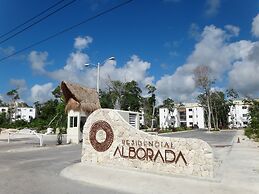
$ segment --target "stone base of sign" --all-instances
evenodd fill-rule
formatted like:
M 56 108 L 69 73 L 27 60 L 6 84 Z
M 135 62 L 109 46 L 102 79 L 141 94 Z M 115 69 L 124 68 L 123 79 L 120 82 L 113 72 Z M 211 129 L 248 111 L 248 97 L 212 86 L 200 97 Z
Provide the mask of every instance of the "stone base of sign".
M 99 109 L 92 113 L 88 118 L 84 127 L 83 136 L 82 163 L 91 163 L 104 166 L 113 166 L 122 168 L 133 168 L 151 172 L 173 174 L 179 174 L 203 177 L 213 177 L 213 155 L 212 148 L 205 142 L 199 139 L 183 138 L 176 138 L 162 137 L 154 135 L 150 135 L 142 131 L 137 130 L 126 122 L 116 111 L 108 109 Z

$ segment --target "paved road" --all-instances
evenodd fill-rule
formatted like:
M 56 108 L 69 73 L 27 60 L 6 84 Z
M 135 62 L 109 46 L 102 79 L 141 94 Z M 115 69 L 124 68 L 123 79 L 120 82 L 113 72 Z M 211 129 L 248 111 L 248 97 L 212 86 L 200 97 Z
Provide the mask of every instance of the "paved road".
M 31 141 L 23 141 L 29 139 L 23 139 L 19 140 L 13 141 L 9 144 L 4 140 L 0 140 L 0 194 L 47 194 L 86 194 L 103 193 L 107 194 L 112 193 L 118 193 L 118 192 L 78 182 L 69 180 L 59 175 L 62 169 L 72 164 L 80 161 L 81 149 L 81 145 L 76 145 L 54 146 L 55 141 L 43 148 L 35 147 L 37 140 Z
M 175 137 L 192 138 L 196 138 L 201 139 L 207 142 L 211 145 L 213 146 L 222 145 L 231 145 L 231 144 L 236 133 L 236 131 L 227 131 L 211 132 L 209 133 L 205 130 L 193 130 L 193 131 L 178 133 L 173 133 L 160 135 L 162 136 Z

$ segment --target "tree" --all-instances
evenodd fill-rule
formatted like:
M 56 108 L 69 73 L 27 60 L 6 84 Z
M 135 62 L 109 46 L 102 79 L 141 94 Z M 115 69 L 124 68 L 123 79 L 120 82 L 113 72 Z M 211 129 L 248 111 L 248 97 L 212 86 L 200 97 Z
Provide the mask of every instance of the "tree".
M 13 115 L 15 119 L 16 116 L 15 114 L 16 112 L 16 102 L 19 98 L 20 99 L 17 89 L 14 89 L 9 91 L 5 94 L 11 99 L 11 103 L 9 104 L 8 113 L 10 121 L 11 123 L 12 119 L 12 117 Z
M 235 90 L 232 88 L 226 90 L 226 94 L 228 99 L 228 105 L 229 107 L 234 106 L 234 100 L 238 98 L 239 96 L 239 95 L 236 90 Z M 234 115 L 230 115 L 232 127 L 234 126 L 234 120 L 235 116 Z
M 247 129 L 245 129 L 245 133 L 249 138 L 251 137 L 255 137 L 259 138 L 259 101 L 254 99 L 246 99 L 242 101 L 249 106 L 249 113 L 250 121 L 249 125 Z
M 212 115 L 211 106 L 210 98 L 211 88 L 215 81 L 212 77 L 211 73 L 211 69 L 207 66 L 205 65 L 201 65 L 197 67 L 196 67 L 194 71 L 194 78 L 196 86 L 196 87 L 200 88 L 205 96 L 206 101 L 206 105 L 208 112 L 208 129 L 210 132 L 211 128 L 211 113 Z
M 0 107 L 4 107 L 8 106 L 4 101 L 0 99 Z
M 124 84 L 126 84 L 118 80 L 112 80 L 110 79 L 108 83 L 108 89 L 110 93 L 113 105 L 113 106 L 115 109 L 119 109 L 119 110 L 121 109 L 122 99 L 122 98 L 124 94 Z
M 155 86 L 148 84 L 146 86 L 147 91 L 148 89 L 148 94 L 152 95 L 151 96 L 144 99 L 143 105 L 144 105 L 145 118 L 146 122 L 150 127 L 151 125 L 151 129 L 152 129 L 154 125 L 155 115 L 156 111 L 155 110 L 156 98 L 155 93 L 156 89 Z
M 138 111 L 136 112 L 140 111 L 142 99 L 141 95 L 142 91 L 138 86 L 138 84 L 136 81 L 132 81 L 130 82 L 126 82 L 124 85 L 124 94 L 122 97 L 121 107 L 123 110 Z
M 113 101 L 110 91 L 104 91 L 100 90 L 99 94 L 100 98 L 99 97 L 101 107 L 104 108 L 108 108 L 113 109 L 114 107 Z
M 162 104 L 163 107 L 168 109 L 169 111 L 173 111 L 174 105 L 174 100 L 170 99 L 172 98 L 168 98 L 163 101 L 163 106 Z
M 138 111 L 140 110 L 142 99 L 141 94 L 142 92 L 140 88 L 138 87 L 138 83 L 135 81 L 126 82 L 124 83 L 120 81 L 116 80 L 115 81 L 110 80 L 108 87 L 108 91 L 100 91 L 100 101 L 101 107 L 106 108 L 119 108 L 123 110 Z

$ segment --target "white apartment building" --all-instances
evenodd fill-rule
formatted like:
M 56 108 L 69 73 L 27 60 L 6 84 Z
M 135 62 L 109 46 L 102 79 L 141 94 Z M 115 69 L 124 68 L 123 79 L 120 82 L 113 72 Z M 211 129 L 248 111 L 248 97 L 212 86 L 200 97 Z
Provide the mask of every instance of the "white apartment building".
M 159 111 L 160 124 L 160 128 L 178 127 L 182 126 L 191 127 L 196 127 L 203 128 L 205 127 L 204 122 L 205 122 L 204 117 L 204 109 L 197 103 L 185 103 L 180 106 L 181 105 L 177 105 L 173 110 L 174 111 L 170 111 L 166 108 L 160 108 Z
M 179 127 L 178 126 L 180 125 L 179 114 L 179 113 L 175 107 L 171 112 L 169 109 L 165 108 L 160 108 L 159 111 L 160 128 Z
M 249 105 L 244 103 L 242 100 L 237 100 L 233 101 L 233 103 L 235 105 L 230 106 L 230 110 L 228 118 L 229 126 L 229 128 L 240 128 L 247 127 L 247 126 L 249 123 Z
M 36 109 L 31 107 L 17 107 L 16 109 L 15 107 L 15 112 L 13 113 L 12 118 L 13 121 L 18 120 L 24 120 L 28 122 L 29 122 L 36 117 Z M 8 114 L 8 107 L 0 107 L 0 113 L 6 112 L 4 113 Z

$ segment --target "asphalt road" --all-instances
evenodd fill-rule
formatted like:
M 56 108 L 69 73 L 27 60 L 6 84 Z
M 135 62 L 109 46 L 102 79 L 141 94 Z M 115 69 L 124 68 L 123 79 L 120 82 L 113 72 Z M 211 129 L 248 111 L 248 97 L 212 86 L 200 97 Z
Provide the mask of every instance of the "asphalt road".
M 226 146 L 231 145 L 234 137 L 236 133 L 236 131 L 229 130 L 229 131 L 210 132 L 203 130 L 197 129 L 199 130 L 194 130 L 187 132 L 175 133 L 161 134 L 161 136 L 174 137 L 192 138 L 196 138 L 201 139 L 209 143 L 210 145 L 215 146 Z
M 55 136 L 49 136 L 45 138 L 46 147 L 39 147 L 39 140 L 35 138 L 18 138 L 12 139 L 9 145 L 6 140 L 0 139 L 0 194 L 47 194 L 92 194 L 96 193 L 100 194 L 119 193 L 118 191 L 102 188 L 92 185 L 69 180 L 59 175 L 64 168 L 72 164 L 80 162 L 81 152 L 81 145 L 68 145 L 56 146 L 56 140 Z M 230 145 L 236 132 L 234 131 L 225 131 L 209 133 L 201 130 L 196 130 L 183 133 L 164 134 L 164 136 L 176 137 L 197 138 L 202 139 L 213 145 Z M 226 153 L 225 149 L 230 149 L 228 148 L 216 148 L 216 158 L 222 159 L 222 155 Z
M 13 141 L 9 144 L 4 140 L 0 140 L 0 194 L 73 194 L 87 194 L 102 193 L 106 194 L 113 193 L 118 193 L 118 191 L 109 190 L 84 183 L 69 180 L 59 175 L 64 168 L 72 164 L 80 161 L 81 153 L 81 145 L 73 145 L 55 146 L 55 140 L 53 141 L 48 140 L 46 146 L 42 148 L 38 147 L 37 140 L 31 140 L 27 138 Z

